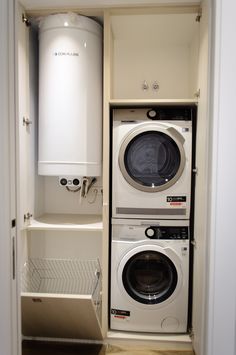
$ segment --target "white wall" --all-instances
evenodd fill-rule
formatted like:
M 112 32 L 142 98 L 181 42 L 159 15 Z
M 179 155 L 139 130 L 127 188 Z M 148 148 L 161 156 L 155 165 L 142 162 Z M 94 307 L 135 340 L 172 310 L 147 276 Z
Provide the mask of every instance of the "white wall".
M 14 58 L 13 53 L 13 13 L 13 0 L 2 0 L 0 3 L 0 95 L 0 189 L 0 283 L 1 287 L 0 296 L 0 354 L 9 355 L 16 355 L 17 351 L 16 347 L 17 343 L 16 339 L 17 335 L 16 302 L 16 281 L 13 280 L 12 259 L 12 240 L 15 230 L 11 228 L 11 220 L 15 217 L 14 180 L 14 134 L 10 140 L 10 131 L 14 133 L 14 74 L 10 67 L 13 63 Z
M 215 0 L 215 20 L 213 24 L 214 42 L 212 86 L 213 91 L 212 111 L 213 121 L 210 139 L 212 140 L 212 175 L 209 183 L 211 187 L 210 200 L 211 204 L 209 226 L 209 239 L 208 262 L 209 269 L 208 286 L 208 304 L 206 316 L 207 327 L 205 355 L 236 355 L 236 349 L 236 256 L 236 234 L 235 229 L 236 215 L 235 211 L 236 189 L 236 98 L 235 84 L 236 80 L 236 44 L 235 40 L 236 26 L 235 18 L 236 4 L 235 0 Z

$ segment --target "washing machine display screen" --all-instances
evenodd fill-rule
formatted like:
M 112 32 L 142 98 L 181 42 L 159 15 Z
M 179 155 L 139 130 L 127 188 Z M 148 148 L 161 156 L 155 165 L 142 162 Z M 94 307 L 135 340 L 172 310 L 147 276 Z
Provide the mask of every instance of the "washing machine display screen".
M 139 134 L 131 140 L 126 149 L 124 159 L 126 171 L 133 180 L 142 185 L 150 187 L 157 187 L 166 184 L 175 176 L 179 169 L 181 160 L 180 152 L 177 145 L 173 139 L 164 133 L 156 131 L 150 131 Z
M 147 250 L 136 254 L 129 259 L 124 268 L 122 276 L 123 284 L 128 294 L 137 301 L 144 304 L 157 304 L 162 302 L 169 298 L 176 288 L 178 278 L 176 269 L 172 261 L 165 255 L 155 251 Z

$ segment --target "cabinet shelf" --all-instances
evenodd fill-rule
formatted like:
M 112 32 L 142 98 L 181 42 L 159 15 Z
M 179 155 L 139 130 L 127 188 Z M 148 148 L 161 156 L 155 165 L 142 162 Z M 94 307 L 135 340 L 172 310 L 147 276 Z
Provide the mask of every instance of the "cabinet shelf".
M 40 230 L 69 231 L 103 231 L 102 216 L 100 215 L 84 215 L 50 214 L 45 214 L 36 219 L 32 219 L 27 227 L 28 231 Z
M 198 99 L 194 99 L 113 99 L 109 100 L 110 106 L 139 106 L 158 105 L 164 105 L 168 104 L 169 105 L 193 105 L 198 103 Z

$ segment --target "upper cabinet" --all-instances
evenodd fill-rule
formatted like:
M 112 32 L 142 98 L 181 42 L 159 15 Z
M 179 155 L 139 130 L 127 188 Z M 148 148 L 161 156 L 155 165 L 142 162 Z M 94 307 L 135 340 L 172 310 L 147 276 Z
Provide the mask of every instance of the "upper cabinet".
M 194 99 L 198 90 L 197 83 L 199 40 L 199 20 L 198 22 L 199 10 L 195 7 L 188 8 L 161 8 L 149 9 L 142 13 L 141 11 L 131 12 L 112 12 L 110 18 L 110 29 L 111 27 L 110 39 L 110 96 L 110 100 L 163 99 L 175 100 L 182 99 Z

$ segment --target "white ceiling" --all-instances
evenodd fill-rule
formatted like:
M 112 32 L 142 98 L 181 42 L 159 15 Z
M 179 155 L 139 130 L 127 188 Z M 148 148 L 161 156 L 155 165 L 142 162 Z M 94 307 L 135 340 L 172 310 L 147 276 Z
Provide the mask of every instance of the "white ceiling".
M 86 8 L 91 8 L 89 7 L 98 8 L 118 6 L 122 7 L 131 6 L 136 6 L 163 5 L 165 6 L 173 4 L 175 5 L 192 4 L 197 4 L 201 1 L 195 0 L 17 0 L 22 4 L 25 9 L 32 10 L 42 9 L 57 8 L 71 8 L 69 7 L 77 8 L 81 7 Z

